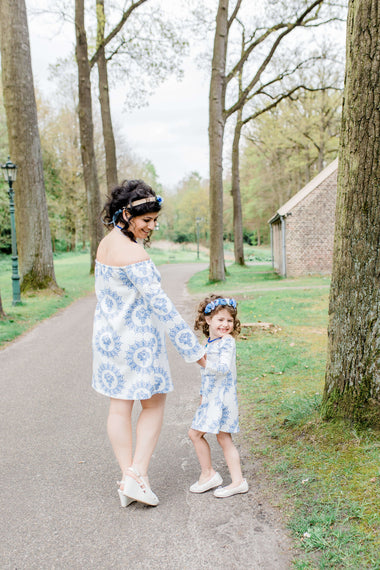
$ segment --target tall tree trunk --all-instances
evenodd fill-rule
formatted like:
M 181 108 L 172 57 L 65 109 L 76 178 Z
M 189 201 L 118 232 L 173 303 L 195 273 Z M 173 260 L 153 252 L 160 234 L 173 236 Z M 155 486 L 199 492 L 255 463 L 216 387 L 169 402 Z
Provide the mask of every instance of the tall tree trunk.
M 344 417 L 363 424 L 380 426 L 380 349 L 379 344 L 380 328 L 380 139 L 378 135 L 380 131 L 380 11 L 378 0 L 350 0 L 347 33 L 347 56 L 345 94 L 343 108 L 338 177 L 338 194 L 333 272 L 330 299 L 329 345 L 323 405 L 322 410 L 325 418 Z
M 1 295 L 0 293 L 0 319 L 6 318 L 5 317 L 6 315 L 3 309 Z
M 90 72 L 90 67 L 88 59 L 88 53 L 87 40 L 84 22 L 84 0 L 75 0 L 76 55 L 78 71 L 78 93 L 79 97 L 78 108 L 81 148 L 81 152 L 88 207 L 90 242 L 91 263 L 90 272 L 94 272 L 95 259 L 97 247 L 103 236 L 103 229 L 100 218 L 101 208 L 101 203 L 94 147 L 94 142 Z
M 233 200 L 233 217 L 234 239 L 234 249 L 235 263 L 240 265 L 245 266 L 243 240 L 243 228 L 242 209 L 240 187 L 240 156 L 239 149 L 242 127 L 242 107 L 237 112 L 237 120 L 235 128 L 232 150 L 232 187 L 231 192 Z
M 228 0 L 219 0 L 214 43 L 209 98 L 209 127 L 210 179 L 210 264 L 209 277 L 210 281 L 221 281 L 225 279 L 225 274 L 223 240 L 224 229 L 223 224 L 223 167 L 222 162 L 224 129 L 226 120 L 224 111 L 226 86 L 225 81 L 226 57 L 228 34 Z
M 104 0 L 96 0 L 97 10 L 97 43 L 99 47 L 99 56 L 97 60 L 99 91 L 99 97 L 101 112 L 106 165 L 106 173 L 107 187 L 109 191 L 118 184 L 117 168 L 116 147 L 112 124 L 111 110 L 110 105 L 108 76 L 104 45 L 102 45 L 104 41 L 105 20 L 104 5 Z
M 24 0 L 0 0 L 0 42 L 3 92 L 7 123 L 10 157 L 18 166 L 17 179 L 14 184 L 16 227 L 21 285 L 21 290 L 49 288 L 57 288 L 54 271 L 52 247 L 44 182 L 41 147 L 39 133 L 31 61 L 29 35 L 26 8 Z

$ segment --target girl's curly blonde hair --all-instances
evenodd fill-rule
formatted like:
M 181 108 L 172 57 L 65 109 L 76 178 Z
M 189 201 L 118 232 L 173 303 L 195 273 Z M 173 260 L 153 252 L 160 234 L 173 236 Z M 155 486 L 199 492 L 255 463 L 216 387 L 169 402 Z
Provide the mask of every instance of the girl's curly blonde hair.
M 198 314 L 195 321 L 194 328 L 196 330 L 201 330 L 206 337 L 210 336 L 209 335 L 209 326 L 206 321 L 206 317 L 211 317 L 222 309 L 226 309 L 230 313 L 234 320 L 234 326 L 231 335 L 234 337 L 238 336 L 241 330 L 241 324 L 237 316 L 237 308 L 227 305 L 219 305 L 214 308 L 211 312 L 206 315 L 204 312 L 207 305 L 213 301 L 217 299 L 224 299 L 224 296 L 212 294 L 204 299 L 199 305 L 197 310 Z

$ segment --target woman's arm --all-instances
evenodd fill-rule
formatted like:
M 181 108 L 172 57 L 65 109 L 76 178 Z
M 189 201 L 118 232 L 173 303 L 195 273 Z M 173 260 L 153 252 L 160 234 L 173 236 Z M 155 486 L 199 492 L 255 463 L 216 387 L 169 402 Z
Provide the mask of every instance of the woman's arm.
M 126 275 L 142 296 L 146 301 L 150 309 L 160 321 L 163 327 L 177 350 L 185 360 L 187 362 L 196 362 L 200 360 L 202 366 L 202 360 L 205 350 L 199 343 L 195 335 L 187 324 L 180 315 L 171 301 L 162 289 L 160 281 L 159 275 L 152 261 L 150 260 L 130 265 L 124 268 Z

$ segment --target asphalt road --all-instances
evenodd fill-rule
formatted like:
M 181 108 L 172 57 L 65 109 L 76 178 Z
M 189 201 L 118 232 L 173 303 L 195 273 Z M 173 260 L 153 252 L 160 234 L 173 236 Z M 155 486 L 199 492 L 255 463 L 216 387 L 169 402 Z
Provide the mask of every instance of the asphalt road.
M 192 495 L 187 489 L 197 479 L 199 471 L 196 457 L 186 433 L 198 403 L 200 376 L 198 366 L 186 364 L 167 341 L 175 389 L 168 397 L 163 430 L 151 463 L 150 476 L 152 487 L 160 499 L 159 507 L 153 508 L 134 503 L 125 510 L 120 507 L 116 483 L 119 471 L 106 435 L 107 399 L 91 389 L 91 334 L 95 297 L 91 295 L 74 303 L 70 307 L 44 322 L 0 352 L 0 372 L 2 389 L 1 434 L 2 448 L 1 471 L 1 527 L 0 568 L 16 570 L 43 569 L 157 569 L 177 570 L 222 569 L 283 570 L 291 567 L 290 543 L 273 510 L 260 497 L 260 485 L 255 479 L 254 469 L 248 462 L 243 468 L 250 485 L 250 493 L 222 500 L 214 498 L 211 492 L 201 495 Z M 164 288 L 185 318 L 192 322 L 195 307 L 185 290 L 185 282 L 200 265 L 174 265 L 161 266 Z M 228 483 L 228 473 L 214 436 L 209 436 L 217 469 Z

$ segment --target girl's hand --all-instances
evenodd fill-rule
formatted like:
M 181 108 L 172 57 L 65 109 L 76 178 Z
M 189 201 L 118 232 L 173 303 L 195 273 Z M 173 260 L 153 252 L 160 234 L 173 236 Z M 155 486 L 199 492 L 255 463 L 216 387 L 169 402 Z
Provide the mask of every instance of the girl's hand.
M 197 362 L 201 367 L 205 367 L 206 365 L 206 358 L 205 354 L 202 358 L 197 361 Z

